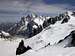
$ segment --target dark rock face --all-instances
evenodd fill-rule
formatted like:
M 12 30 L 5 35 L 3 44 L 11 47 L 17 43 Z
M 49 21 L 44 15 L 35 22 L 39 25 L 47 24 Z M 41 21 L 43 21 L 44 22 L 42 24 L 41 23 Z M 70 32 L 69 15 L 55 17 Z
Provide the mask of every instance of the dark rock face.
M 59 43 L 60 43 L 65 39 L 63 39 L 58 42 Z
M 58 42 L 59 43 L 60 43 L 66 39 L 68 38 L 72 38 L 71 42 L 65 47 L 75 47 L 75 30 L 73 31 L 67 36 L 63 39 Z
M 73 16 L 75 16 L 75 10 L 72 15 Z
M 27 26 L 28 33 L 27 31 L 28 35 L 29 38 L 32 37 L 32 32 L 33 26 L 33 22 L 29 22 Z
M 50 44 L 49 42 L 45 47 L 49 46 Z
M 59 21 L 64 18 L 64 14 L 58 14 L 60 15 L 56 17 L 58 17 L 58 21 Z
M 3 31 L 1 30 L 8 32 L 8 28 L 9 30 L 11 26 L 12 27 L 15 23 L 10 23 L 6 22 L 8 23 L 1 23 L 0 26 L 0 31 Z
M 66 23 L 67 23 L 70 18 L 68 15 L 66 15 L 61 23 L 61 24 Z
M 64 16 L 64 14 L 59 14 L 59 16 L 49 18 L 49 19 L 44 21 L 43 26 L 43 28 L 45 28 L 52 24 L 54 24 L 58 21 L 62 20 L 63 19 L 62 23 L 69 22 L 67 21 L 71 18 L 67 15 L 68 16 Z
M 51 24 L 55 24 L 57 20 L 55 19 L 57 18 L 49 18 L 49 19 L 44 21 L 43 26 L 43 28 L 45 28 L 49 26 Z
M 43 29 L 41 25 L 39 25 L 33 21 L 32 21 L 28 23 L 27 28 L 28 38 L 29 38 L 41 32 Z M 32 27 L 35 25 L 38 27 L 36 28 Z
M 35 29 L 33 27 L 35 24 L 38 28 L 38 24 L 37 24 L 33 21 L 32 21 L 27 24 L 27 29 L 28 33 L 27 31 L 28 35 L 28 39 L 29 38 L 35 35 L 38 29 L 39 28 Z
M 38 33 L 40 33 L 43 29 L 41 25 L 39 25 L 38 29 Z
M 18 47 L 16 51 L 16 55 L 20 55 L 24 53 L 30 49 L 32 48 L 28 46 L 26 48 L 24 45 L 24 41 L 22 39 L 21 42 L 20 42 Z
M 45 27 L 49 26 L 49 21 L 51 20 L 46 20 L 45 22 L 44 20 L 43 27 L 43 28 L 47 28 Z
M 72 40 L 71 45 L 74 46 L 75 46 L 75 30 L 71 32 L 71 35 L 72 37 L 71 36 Z

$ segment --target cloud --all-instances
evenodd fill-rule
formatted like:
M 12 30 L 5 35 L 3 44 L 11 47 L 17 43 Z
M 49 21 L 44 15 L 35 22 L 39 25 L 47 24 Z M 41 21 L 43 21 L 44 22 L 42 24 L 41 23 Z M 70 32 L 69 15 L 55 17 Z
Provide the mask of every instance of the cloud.
M 33 11 L 39 12 L 42 13 L 49 13 L 47 14 L 52 13 L 52 14 L 55 13 L 64 12 L 66 10 L 60 6 L 52 5 L 42 4 L 38 4 L 36 5 L 32 5 L 30 9 Z M 60 5 L 60 4 L 59 3 L 59 5 Z
M 74 5 L 75 7 L 75 0 L 42 0 L 47 4 L 67 4 Z
M 61 13 L 66 11 L 66 8 L 73 7 L 71 5 L 67 4 L 48 4 L 46 3 L 42 0 L 0 0 L 0 10 L 7 11 L 9 11 L 10 13 L 15 12 L 19 12 L 19 14 L 23 14 L 27 12 L 28 10 L 34 12 L 44 14 L 56 14 Z M 13 12 L 11 12 L 11 11 L 12 11 Z

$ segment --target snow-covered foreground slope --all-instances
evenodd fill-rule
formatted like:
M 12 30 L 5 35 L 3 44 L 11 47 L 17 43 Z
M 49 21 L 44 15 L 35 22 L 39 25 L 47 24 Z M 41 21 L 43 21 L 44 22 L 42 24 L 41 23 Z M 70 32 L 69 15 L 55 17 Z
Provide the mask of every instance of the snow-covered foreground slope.
M 74 56 L 75 54 L 75 47 L 69 48 L 64 48 L 56 47 L 52 47 L 48 46 L 48 47 L 41 49 L 37 51 L 33 50 L 30 50 L 25 53 L 19 56 Z M 16 56 L 16 52 L 15 54 L 16 50 L 16 49 L 20 40 L 19 38 L 18 40 L 14 41 L 10 41 L 12 42 L 8 41 L 0 40 L 0 56 Z
M 47 48 L 40 50 L 36 52 L 30 50 L 25 53 L 19 56 L 75 56 L 75 48 L 71 47 L 73 48 L 58 48 L 54 47 L 54 48 L 47 47 Z
M 20 41 L 20 39 L 12 41 L 11 41 L 0 39 L 0 56 L 16 56 L 16 48 L 17 48 Z
M 54 47 L 52 47 L 48 46 L 48 47 L 38 50 L 39 51 L 30 50 L 25 53 L 19 56 L 74 56 L 75 54 L 75 48 L 71 47 L 73 48 L 62 48 L 58 47 L 60 48 Z M 15 54 L 16 50 L 17 46 L 18 46 L 18 42 L 16 41 L 17 42 L 13 41 L 10 41 L 12 42 L 8 41 L 0 40 L 0 56 L 16 56 L 16 52 Z M 20 41 L 19 39 L 18 41 Z

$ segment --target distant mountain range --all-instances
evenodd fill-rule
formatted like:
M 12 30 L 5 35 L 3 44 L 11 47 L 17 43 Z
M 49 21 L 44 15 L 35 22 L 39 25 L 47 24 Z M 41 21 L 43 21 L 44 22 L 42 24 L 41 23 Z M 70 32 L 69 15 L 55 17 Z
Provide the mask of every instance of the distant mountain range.
M 39 33 L 44 29 L 50 25 L 52 25 L 56 23 L 58 21 L 62 21 L 61 24 L 66 23 L 67 23 L 70 18 L 70 15 L 69 17 L 68 12 L 64 12 L 66 13 L 59 14 L 59 15 L 54 17 L 48 16 L 37 16 L 39 15 L 32 13 L 33 14 L 28 14 L 25 16 L 20 18 L 22 19 L 18 22 L 16 23 L 4 23 L 0 24 L 0 30 L 2 30 L 8 32 L 12 35 L 19 35 L 31 37 Z M 75 13 L 75 12 L 73 12 L 72 14 L 74 17 Z

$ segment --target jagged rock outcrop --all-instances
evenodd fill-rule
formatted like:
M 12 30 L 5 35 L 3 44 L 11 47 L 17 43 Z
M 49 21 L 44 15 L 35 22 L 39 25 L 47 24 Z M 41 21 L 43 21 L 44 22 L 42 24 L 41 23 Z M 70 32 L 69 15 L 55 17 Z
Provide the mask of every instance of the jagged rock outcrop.
M 20 42 L 18 47 L 16 51 L 16 55 L 20 55 L 31 49 L 32 49 L 32 48 L 28 46 L 26 48 L 24 45 L 24 41 L 22 39 L 21 42 Z
M 61 24 L 66 23 L 68 22 L 70 18 L 68 14 L 68 12 L 65 16 L 64 14 L 63 21 L 62 20 Z
M 72 37 L 71 45 L 74 46 L 75 46 L 75 30 L 71 32 L 71 39 Z

